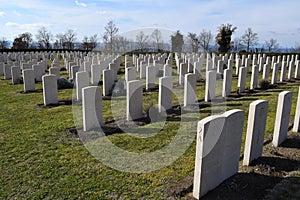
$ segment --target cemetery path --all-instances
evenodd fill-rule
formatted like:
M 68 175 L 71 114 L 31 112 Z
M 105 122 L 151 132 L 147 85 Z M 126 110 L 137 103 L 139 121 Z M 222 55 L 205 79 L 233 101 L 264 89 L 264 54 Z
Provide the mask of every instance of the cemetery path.
M 262 157 L 255 160 L 251 163 L 251 166 L 242 166 L 242 162 L 240 160 L 239 173 L 230 178 L 225 181 L 215 189 L 211 191 L 202 198 L 202 200 L 219 199 L 252 199 L 272 199 L 281 195 L 285 198 L 291 199 L 288 195 L 294 191 L 299 191 L 291 195 L 296 195 L 296 199 L 300 199 L 300 171 L 300 133 L 290 133 L 286 141 L 279 147 L 273 147 L 270 138 L 264 148 Z M 191 175 L 170 188 L 168 192 L 168 199 L 195 199 L 192 197 L 193 181 L 193 175 Z M 281 194 L 278 186 L 282 188 Z M 293 177 L 296 172 L 297 176 Z

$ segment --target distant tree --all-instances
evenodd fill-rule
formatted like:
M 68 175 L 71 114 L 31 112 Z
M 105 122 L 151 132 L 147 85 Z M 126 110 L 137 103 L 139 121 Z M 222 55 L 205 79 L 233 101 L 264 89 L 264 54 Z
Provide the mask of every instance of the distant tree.
M 90 49 L 91 50 L 97 47 L 98 36 L 99 35 L 95 34 L 89 37 Z
M 206 52 L 208 52 L 210 43 L 212 42 L 213 38 L 211 31 L 202 30 L 200 33 L 199 38 L 199 44 L 202 49 Z
M 192 52 L 196 52 L 194 53 L 198 52 L 199 48 L 199 41 L 198 37 L 196 33 L 188 33 L 188 40 L 191 46 L 191 48 Z
M 20 34 L 16 39 L 15 37 L 13 44 L 12 49 L 28 49 L 30 47 L 32 40 L 33 42 L 32 38 L 32 34 L 27 32 L 25 33 Z
M 64 42 L 63 46 L 66 47 L 68 48 L 66 49 L 73 50 L 74 48 L 74 43 L 75 43 L 77 39 L 76 37 L 77 35 L 74 30 L 70 29 L 69 28 L 63 36 Z
M 243 48 L 242 41 L 240 37 L 236 37 L 233 42 L 233 50 L 235 51 L 239 51 Z
M 161 47 L 160 48 L 161 44 L 161 40 L 162 38 L 161 31 L 157 29 L 156 29 L 152 32 L 151 37 L 154 41 L 154 42 L 156 45 L 156 49 L 160 49 Z
M 51 41 L 53 40 L 53 36 L 51 32 L 44 27 L 43 27 L 39 29 L 36 35 L 35 35 L 37 40 L 40 47 L 40 48 L 44 48 L 49 49 L 51 48 Z
M 8 47 L 8 42 L 6 38 L 5 37 L 1 37 L 0 40 L 0 49 L 7 49 Z
M 247 28 L 247 29 L 243 35 L 242 34 L 241 40 L 243 44 L 247 47 L 247 52 L 249 52 L 250 47 L 256 45 L 258 42 L 258 38 L 257 33 L 253 32 L 254 31 L 250 28 Z
M 279 45 L 279 43 L 277 43 L 277 40 L 273 38 L 272 37 L 269 41 L 265 41 L 265 45 L 268 49 L 269 52 L 274 51 L 276 51 L 278 49 Z
M 223 24 L 219 27 L 218 28 L 218 33 L 216 37 L 216 42 L 219 46 L 219 49 L 217 49 L 221 52 L 228 52 L 231 48 L 231 37 L 234 32 L 237 28 L 238 27 L 233 27 L 233 25 L 229 24 Z
M 146 34 L 142 31 L 140 31 L 136 36 L 136 40 L 138 44 L 139 49 L 141 49 L 141 50 L 147 47 L 148 43 L 148 39 L 149 37 L 148 35 L 144 35 Z
M 174 52 L 181 53 L 182 51 L 183 46 L 184 42 L 183 36 L 178 29 L 177 32 L 173 35 L 171 35 L 171 42 L 172 46 L 171 48 L 172 52 Z
M 66 39 L 64 34 L 60 33 L 56 35 L 57 40 L 56 41 L 54 44 L 55 48 L 60 48 L 64 49 L 67 47 L 65 46 L 66 42 L 65 44 Z
M 124 53 L 128 51 L 128 46 L 130 42 L 129 41 L 126 37 L 122 36 L 117 36 L 115 39 L 115 41 L 118 53 L 119 52 Z
M 119 30 L 116 26 L 113 21 L 109 21 L 105 27 L 105 32 L 103 36 L 103 39 L 107 47 L 108 45 L 109 47 L 109 52 L 112 53 L 113 53 L 114 41 L 115 37 L 117 34 Z

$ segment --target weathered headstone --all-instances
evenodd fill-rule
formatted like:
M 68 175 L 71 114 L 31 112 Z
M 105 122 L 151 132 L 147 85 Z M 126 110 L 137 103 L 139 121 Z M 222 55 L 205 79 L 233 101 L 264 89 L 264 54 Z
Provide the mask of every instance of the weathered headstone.
M 44 105 L 57 104 L 58 104 L 58 95 L 57 80 L 55 75 L 45 75 L 43 76 L 42 77 L 43 93 Z
M 163 76 L 165 77 L 168 76 L 172 76 L 172 65 L 168 64 L 165 64 L 164 67 L 164 72 Z
M 264 100 L 258 100 L 253 102 L 252 102 L 249 107 L 248 121 L 246 137 L 245 144 L 244 152 L 243 165 L 247 165 L 247 166 L 255 159 L 261 156 L 262 154 L 264 138 L 268 108 L 268 102 Z
M 133 120 L 135 120 L 141 118 L 143 115 L 143 95 L 142 82 L 138 80 L 133 80 L 135 81 L 131 81 L 127 82 L 127 93 L 126 100 L 127 98 L 126 111 L 126 118 L 128 121 Z
M 37 64 L 33 64 L 35 65 L 32 65 L 32 69 L 34 70 L 35 75 L 35 79 L 37 82 L 41 82 L 42 81 L 42 77 L 45 73 L 45 71 L 43 67 L 43 66 Z
M 90 86 L 82 89 L 82 101 L 83 121 L 83 129 L 84 131 L 88 131 L 94 129 L 100 128 L 102 123 L 102 95 L 101 88 L 97 86 Z
M 275 125 L 274 129 L 273 140 L 272 142 L 275 147 L 277 147 L 283 142 L 284 142 L 287 137 L 289 123 L 291 106 L 292 104 L 292 92 L 288 91 L 284 91 L 279 94 L 278 99 L 276 116 Z
M 172 76 L 167 76 L 165 77 L 159 78 L 159 87 L 158 104 L 158 109 L 160 113 L 170 109 L 172 108 L 172 93 L 173 87 Z

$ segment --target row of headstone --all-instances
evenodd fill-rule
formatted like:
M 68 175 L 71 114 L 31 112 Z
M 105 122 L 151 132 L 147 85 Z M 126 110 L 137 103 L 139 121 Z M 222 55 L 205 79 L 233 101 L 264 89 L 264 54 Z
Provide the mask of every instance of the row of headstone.
M 196 148 L 193 196 L 197 199 L 203 196 L 209 191 L 216 187 L 225 180 L 238 172 L 240 153 L 242 138 L 244 119 L 244 111 L 240 110 L 233 110 L 225 112 L 223 115 L 216 115 L 205 118 L 198 122 Z M 258 100 L 251 103 L 249 107 L 248 121 L 244 151 L 243 164 L 247 166 L 254 160 L 258 158 L 262 155 L 267 116 L 268 110 L 268 102 L 264 100 Z M 272 143 L 276 148 L 286 140 L 288 134 L 288 130 L 292 100 L 292 92 L 284 91 L 279 94 L 275 124 Z M 293 128 L 294 132 L 300 132 L 300 108 L 300 87 L 299 87 L 297 104 Z

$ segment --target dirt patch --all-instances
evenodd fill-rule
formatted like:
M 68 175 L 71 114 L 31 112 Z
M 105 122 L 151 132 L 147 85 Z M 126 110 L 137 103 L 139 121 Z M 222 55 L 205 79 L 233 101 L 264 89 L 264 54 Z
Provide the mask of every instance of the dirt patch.
M 264 199 L 276 185 L 287 179 L 286 176 L 292 172 L 299 169 L 300 165 L 300 133 L 290 133 L 286 141 L 279 147 L 273 147 L 269 139 L 265 141 L 268 143 L 264 146 L 263 155 L 251 163 L 251 166 L 242 166 L 242 162 L 240 160 L 239 173 L 233 176 L 222 183 L 216 188 L 208 193 L 200 199 L 206 200 L 215 199 L 252 199 Z M 192 174 L 176 184 L 170 187 L 167 193 L 169 199 L 195 199 L 192 197 L 193 181 L 193 174 Z

